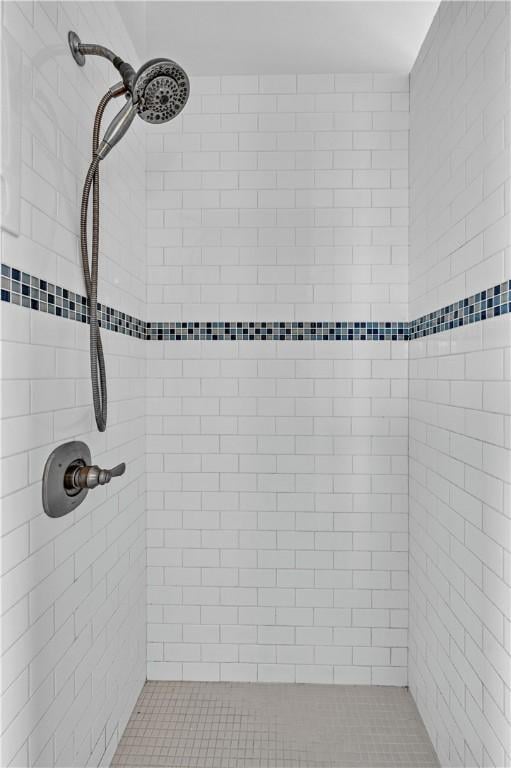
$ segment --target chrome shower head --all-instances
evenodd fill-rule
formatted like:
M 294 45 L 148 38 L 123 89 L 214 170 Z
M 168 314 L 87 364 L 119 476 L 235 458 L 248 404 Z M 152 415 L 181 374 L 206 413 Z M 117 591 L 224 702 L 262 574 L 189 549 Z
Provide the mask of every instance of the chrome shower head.
M 68 43 L 74 59 L 79 66 L 84 66 L 86 55 L 95 55 L 108 59 L 114 66 L 122 77 L 122 82 L 115 84 L 110 90 L 111 96 L 127 95 L 127 102 L 111 122 L 96 153 L 99 160 L 103 160 L 116 143 L 123 137 L 137 114 L 145 121 L 152 124 L 164 123 L 174 118 L 182 111 L 189 97 L 190 85 L 188 77 L 183 69 L 171 59 L 158 58 L 148 61 L 136 73 L 131 65 L 125 62 L 108 48 L 97 44 L 84 44 L 73 30 L 68 35 Z
M 160 58 L 147 61 L 138 71 L 135 77 L 132 92 L 133 102 L 137 107 L 137 113 L 145 121 L 152 124 L 164 123 L 174 118 L 182 111 L 189 97 L 190 87 L 188 76 L 182 68 L 172 60 Z

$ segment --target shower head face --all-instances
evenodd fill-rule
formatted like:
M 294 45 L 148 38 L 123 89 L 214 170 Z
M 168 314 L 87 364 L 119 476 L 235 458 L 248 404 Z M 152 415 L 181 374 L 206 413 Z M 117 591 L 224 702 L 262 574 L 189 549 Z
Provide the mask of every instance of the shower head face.
M 144 121 L 154 124 L 167 122 L 175 117 L 182 111 L 189 97 L 190 87 L 188 77 L 182 68 L 172 60 L 162 58 L 150 60 L 141 67 L 136 75 L 133 90 L 133 99 L 137 107 L 138 114 Z

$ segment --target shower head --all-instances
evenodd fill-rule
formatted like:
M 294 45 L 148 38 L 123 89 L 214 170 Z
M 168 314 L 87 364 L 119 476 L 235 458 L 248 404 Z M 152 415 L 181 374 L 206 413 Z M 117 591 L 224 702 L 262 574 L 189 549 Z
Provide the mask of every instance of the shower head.
M 131 65 L 127 63 L 106 47 L 95 44 L 82 44 L 76 32 L 70 31 L 67 36 L 72 55 L 78 65 L 83 67 L 86 55 L 102 56 L 110 61 L 122 76 L 122 81 L 111 88 L 110 92 L 114 97 L 126 92 L 127 102 L 111 122 L 97 151 L 98 160 L 102 160 L 126 132 L 137 114 L 146 122 L 153 124 L 165 123 L 178 115 L 185 106 L 189 96 L 190 86 L 188 77 L 184 70 L 172 60 L 163 58 L 152 59 L 144 64 L 136 73 Z
M 170 59 L 158 58 L 147 62 L 140 68 L 135 76 L 132 93 L 133 102 L 137 107 L 137 114 L 145 121 L 152 124 L 164 123 L 174 118 L 182 111 L 189 97 L 190 87 L 188 76 L 180 66 Z

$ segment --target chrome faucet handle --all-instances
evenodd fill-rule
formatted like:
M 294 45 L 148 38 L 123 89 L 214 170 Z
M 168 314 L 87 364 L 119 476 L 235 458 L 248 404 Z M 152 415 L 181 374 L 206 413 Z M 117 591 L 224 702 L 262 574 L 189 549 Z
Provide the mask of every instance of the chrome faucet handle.
M 124 474 L 126 467 L 124 462 L 111 469 L 101 469 L 98 465 L 84 466 L 70 465 L 65 475 L 64 482 L 65 487 L 69 490 L 88 489 L 92 489 L 100 485 L 104 485 L 109 483 L 113 477 L 120 476 Z
M 109 470 L 100 470 L 99 473 L 98 484 L 103 485 L 109 483 L 112 478 L 115 477 L 122 476 L 126 470 L 126 466 L 124 461 L 113 468 Z
M 110 470 L 104 470 L 110 473 L 110 478 L 113 477 L 122 476 L 126 470 L 126 466 L 124 462 L 122 462 Z

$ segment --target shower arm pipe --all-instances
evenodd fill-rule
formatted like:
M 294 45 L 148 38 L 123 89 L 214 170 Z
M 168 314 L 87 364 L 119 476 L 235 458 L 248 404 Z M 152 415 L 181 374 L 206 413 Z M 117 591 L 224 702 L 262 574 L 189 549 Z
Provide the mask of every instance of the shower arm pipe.
M 76 62 L 79 66 L 84 66 L 85 62 L 85 57 L 88 55 L 100 56 L 110 61 L 119 72 L 126 88 L 133 94 L 133 85 L 135 78 L 135 71 L 131 65 L 123 60 L 107 47 L 102 45 L 82 43 L 79 37 L 73 30 L 68 33 L 68 41 L 71 52 Z
M 95 44 L 86 44 L 80 42 L 77 46 L 77 51 L 84 56 L 89 55 L 101 56 L 107 59 L 113 63 L 116 58 L 120 58 L 116 54 L 106 47 L 101 45 Z

